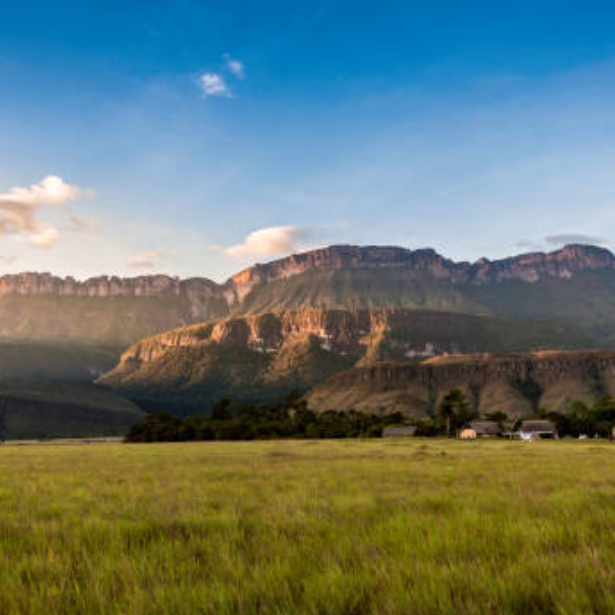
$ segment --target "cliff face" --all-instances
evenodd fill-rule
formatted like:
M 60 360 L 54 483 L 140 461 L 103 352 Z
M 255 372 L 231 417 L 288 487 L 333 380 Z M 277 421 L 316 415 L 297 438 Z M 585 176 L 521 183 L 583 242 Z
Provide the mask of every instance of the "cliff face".
M 457 263 L 443 257 L 431 249 L 408 250 L 404 248 L 371 246 L 364 247 L 343 245 L 325 248 L 291 256 L 265 264 L 258 264 L 232 276 L 225 284 L 218 284 L 206 278 L 181 279 L 164 275 L 155 275 L 124 278 L 113 276 L 101 276 L 79 281 L 71 277 L 60 278 L 47 273 L 28 272 L 0 277 L 0 297 L 8 294 L 95 297 L 144 297 L 167 296 L 186 298 L 193 300 L 216 299 L 232 304 L 240 303 L 254 287 L 308 273 L 347 270 L 404 270 L 425 272 L 439 280 L 444 280 L 456 285 L 468 284 L 481 285 L 513 280 L 531 283 L 550 278 L 568 279 L 577 272 L 592 270 L 615 271 L 615 258 L 608 250 L 594 246 L 570 245 L 551 253 L 532 253 L 494 261 L 482 259 L 473 264 L 462 262 Z
M 0 277 L 0 339 L 63 340 L 125 347 L 143 337 L 180 326 L 221 318 L 229 314 L 239 315 L 321 308 L 343 308 L 376 312 L 392 308 L 529 318 L 555 319 L 580 325 L 591 333 L 593 343 L 609 346 L 611 334 L 615 340 L 615 256 L 601 248 L 573 245 L 549 254 L 535 253 L 497 261 L 482 260 L 475 263 L 455 263 L 428 249 L 414 251 L 395 247 L 332 246 L 249 268 L 220 285 L 205 278 L 180 279 L 163 275 L 126 278 L 104 276 L 78 281 L 71 277 L 59 278 L 47 273 L 25 273 Z M 337 336 L 332 327 L 327 335 Z
M 412 416 L 426 416 L 435 413 L 440 399 L 452 388 L 462 389 L 476 410 L 482 413 L 501 410 L 513 416 L 524 416 L 535 412 L 540 408 L 551 410 L 565 411 L 568 403 L 578 399 L 590 402 L 602 395 L 615 393 L 615 353 L 596 351 L 544 351 L 535 353 L 510 355 L 474 355 L 432 358 L 416 365 L 404 365 L 393 363 L 381 363 L 340 373 L 313 390 L 308 397 L 309 406 L 316 410 L 337 409 L 348 410 L 352 408 L 366 412 L 399 411 Z
M 532 283 L 551 278 L 569 279 L 576 272 L 592 270 L 615 270 L 615 258 L 608 250 L 594 246 L 568 245 L 560 250 L 550 253 L 532 253 L 494 261 L 482 259 L 472 264 L 465 262 L 456 263 L 443 257 L 431 249 L 410 250 L 397 247 L 359 246 L 334 246 L 297 255 L 249 268 L 233 276 L 225 285 L 227 298 L 231 304 L 242 302 L 252 289 L 257 286 L 307 273 L 346 270 L 402 270 L 428 273 L 437 280 L 444 280 L 454 285 L 481 285 L 512 281 Z
M 124 353 L 118 366 L 100 379 L 101 383 L 117 388 L 138 398 L 183 399 L 200 399 L 208 403 L 224 396 L 258 399 L 279 396 L 294 388 L 304 391 L 342 370 L 383 360 L 391 360 L 411 362 L 445 353 L 476 352 L 488 350 L 516 350 L 532 344 L 554 347 L 568 346 L 571 342 L 571 332 L 568 328 L 543 322 L 526 322 L 460 314 L 406 310 L 322 310 L 314 309 L 229 318 L 159 334 L 135 344 Z M 580 346 L 584 341 L 580 335 L 575 342 Z
M 179 278 L 162 275 L 141 276 L 130 278 L 122 278 L 114 276 L 103 276 L 91 278 L 84 281 L 78 281 L 71 277 L 60 278 L 48 273 L 28 272 L 0 277 L 0 297 L 10 294 L 27 295 L 44 295 L 90 297 L 146 297 L 167 296 L 194 299 L 223 299 L 223 294 L 218 284 L 205 278 L 196 278 L 181 280 Z

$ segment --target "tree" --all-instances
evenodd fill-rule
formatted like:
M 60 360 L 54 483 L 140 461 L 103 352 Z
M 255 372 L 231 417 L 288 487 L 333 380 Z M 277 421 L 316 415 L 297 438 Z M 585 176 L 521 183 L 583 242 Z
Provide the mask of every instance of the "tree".
M 509 425 L 510 421 L 507 414 L 499 410 L 488 413 L 485 414 L 485 418 L 490 421 L 496 422 L 501 430 L 506 430 L 511 426 Z
M 466 398 L 462 391 L 457 388 L 453 388 L 443 398 L 438 410 L 438 414 L 441 422 L 445 425 L 447 436 L 450 436 L 452 426 L 461 427 L 475 416 L 470 408 Z
M 222 399 L 215 403 L 212 409 L 211 414 L 212 419 L 217 420 L 227 420 L 232 417 L 232 413 L 230 408 L 231 402 L 227 399 Z

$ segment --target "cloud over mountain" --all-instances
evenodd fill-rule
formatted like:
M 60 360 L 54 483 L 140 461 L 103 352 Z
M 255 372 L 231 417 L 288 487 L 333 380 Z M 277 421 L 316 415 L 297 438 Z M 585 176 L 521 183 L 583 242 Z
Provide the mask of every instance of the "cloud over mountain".
M 162 255 L 159 251 L 149 250 L 133 256 L 129 259 L 128 264 L 129 267 L 139 269 L 153 269 L 158 266 L 158 262 Z
M 52 208 L 61 211 L 66 215 L 71 216 L 69 202 L 82 198 L 93 198 L 93 192 L 67 183 L 60 177 L 53 175 L 47 175 L 40 183 L 25 187 L 14 187 L 8 192 L 0 194 L 0 234 L 17 236 L 26 241 L 38 247 L 50 248 L 58 242 L 60 235 L 59 229 L 43 221 L 41 214 L 45 209 Z
M 562 233 L 564 234 L 549 235 L 545 237 L 545 242 L 550 245 L 557 246 L 565 244 L 579 244 L 600 245 L 609 244 L 608 240 L 604 238 L 580 233 Z
M 215 247 L 215 250 L 235 259 L 266 257 L 285 255 L 305 249 L 308 232 L 306 228 L 295 226 L 280 226 L 260 229 L 252 232 L 247 235 L 243 242 L 225 248 Z

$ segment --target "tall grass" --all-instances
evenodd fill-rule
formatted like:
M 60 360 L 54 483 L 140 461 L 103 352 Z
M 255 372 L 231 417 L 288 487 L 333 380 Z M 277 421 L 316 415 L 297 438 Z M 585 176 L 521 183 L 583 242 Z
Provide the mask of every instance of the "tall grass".
M 72 613 L 150 615 L 164 614 L 405 615 L 570 614 L 615 613 L 615 445 L 592 443 L 449 442 L 417 441 L 317 441 L 135 445 L 5 447 L 0 450 L 0 613 L 37 615 Z

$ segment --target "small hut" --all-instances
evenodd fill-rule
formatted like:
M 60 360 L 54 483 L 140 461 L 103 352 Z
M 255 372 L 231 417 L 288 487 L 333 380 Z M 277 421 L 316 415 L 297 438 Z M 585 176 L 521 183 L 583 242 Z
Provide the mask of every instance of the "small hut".
M 400 437 L 411 437 L 415 436 L 417 430 L 417 426 L 388 426 L 383 429 L 382 436 L 383 438 Z
M 466 428 L 462 430 L 461 430 L 458 435 L 459 439 L 466 440 L 475 440 L 477 437 L 477 433 L 474 429 L 470 428 Z
M 556 439 L 558 436 L 555 426 L 549 420 L 527 420 L 522 422 L 519 432 L 520 438 L 527 441 L 531 441 L 541 439 Z
M 475 420 L 470 423 L 469 428 L 475 431 L 477 437 L 498 437 L 502 431 L 500 427 L 497 422 L 493 421 L 481 420 Z

